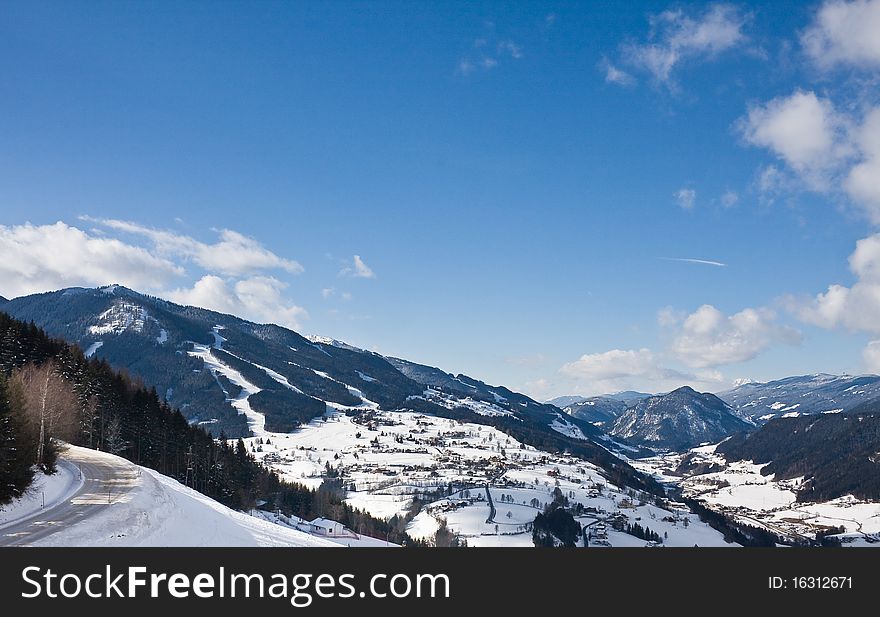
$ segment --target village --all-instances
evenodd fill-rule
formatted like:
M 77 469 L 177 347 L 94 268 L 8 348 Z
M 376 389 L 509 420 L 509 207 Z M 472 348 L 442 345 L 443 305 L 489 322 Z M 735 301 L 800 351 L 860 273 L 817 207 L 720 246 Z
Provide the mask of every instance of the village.
M 583 530 L 577 546 L 728 546 L 721 534 L 699 520 L 682 505 L 658 501 L 652 496 L 610 484 L 594 465 L 568 454 L 551 454 L 521 443 L 493 427 L 410 412 L 389 412 L 372 409 L 341 410 L 330 408 L 324 416 L 291 433 L 270 434 L 246 440 L 253 455 L 289 481 L 317 488 L 329 478 L 342 486 L 348 503 L 377 517 L 405 519 L 410 536 L 431 541 L 442 524 L 469 546 L 532 546 L 532 522 L 559 493 Z M 347 531 L 320 521 L 294 521 L 296 527 L 318 534 L 338 537 Z M 646 540 L 637 529 L 653 531 L 660 541 Z
M 698 500 L 708 508 L 733 520 L 764 529 L 793 544 L 808 544 L 825 534 L 830 534 L 846 546 L 874 545 L 880 542 L 880 504 L 869 502 L 847 495 L 831 501 L 818 503 L 798 501 L 798 493 L 804 478 L 780 479 L 762 473 L 763 466 L 750 461 L 729 462 L 715 452 L 715 445 L 705 445 L 684 453 L 668 454 L 632 462 L 634 466 L 668 486 L 680 488 L 683 496 Z M 680 463 L 687 456 L 693 467 L 706 473 L 680 473 Z

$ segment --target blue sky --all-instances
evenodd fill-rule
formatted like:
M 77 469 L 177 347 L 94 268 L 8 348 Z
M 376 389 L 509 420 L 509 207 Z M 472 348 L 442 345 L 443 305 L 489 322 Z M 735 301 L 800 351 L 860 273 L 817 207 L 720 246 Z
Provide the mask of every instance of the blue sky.
M 521 389 L 537 397 L 635 388 L 659 392 L 685 383 L 717 392 L 739 378 L 766 379 L 799 373 L 880 371 L 880 284 L 880 111 L 879 1 L 799 3 L 354 3 L 6 2 L 0 10 L 0 295 L 13 296 L 66 286 L 120 283 L 178 300 L 274 322 Z

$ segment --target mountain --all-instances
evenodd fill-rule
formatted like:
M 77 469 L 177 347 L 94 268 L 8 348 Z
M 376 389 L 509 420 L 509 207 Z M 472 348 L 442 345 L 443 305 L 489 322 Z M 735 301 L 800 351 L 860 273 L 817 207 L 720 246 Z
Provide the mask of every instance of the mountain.
M 485 383 L 462 374 L 454 375 L 437 368 L 419 364 L 397 358 L 389 357 L 388 361 L 405 376 L 419 384 L 428 388 L 420 396 L 442 406 L 463 405 L 482 415 L 491 416 L 502 416 L 506 415 L 521 416 L 525 415 L 538 416 L 559 416 L 559 409 L 553 405 L 537 402 L 526 396 L 512 391 L 502 386 L 490 386 Z M 566 422 L 565 418 L 559 417 L 559 421 Z
M 575 406 L 581 403 L 592 400 L 596 401 L 600 399 L 604 400 L 608 399 L 615 401 L 624 402 L 626 407 L 633 405 L 640 400 L 652 396 L 650 394 L 633 391 L 623 391 L 620 392 L 589 397 L 583 396 L 562 396 L 547 401 L 547 403 L 565 410 L 566 407 Z
M 563 411 L 572 416 L 589 422 L 598 426 L 602 426 L 611 423 L 628 409 L 627 403 L 607 396 L 599 396 L 595 397 L 590 397 L 563 407 Z
M 798 501 L 825 501 L 851 494 L 858 498 L 875 501 L 880 500 L 880 401 L 872 401 L 856 407 L 845 413 L 829 413 L 807 416 L 772 419 L 753 433 L 734 435 L 715 449 L 729 461 L 749 460 L 766 465 L 760 470 L 763 475 L 775 474 L 775 480 L 805 478 L 797 493 Z
M 742 417 L 763 423 L 776 417 L 804 415 L 837 411 L 847 411 L 863 403 L 880 397 L 880 376 L 872 375 L 853 376 L 843 375 L 816 374 L 803 376 L 795 376 L 764 383 L 746 383 L 716 395 L 729 404 Z
M 603 395 L 603 397 L 624 402 L 629 406 L 631 406 L 638 402 L 653 395 L 651 394 L 628 390 L 610 394 Z
M 180 413 L 161 401 L 155 390 L 148 390 L 134 377 L 114 370 L 105 362 L 87 358 L 79 347 L 49 336 L 39 328 L 0 312 L 0 437 L 3 443 L 0 477 L 0 503 L 23 495 L 39 467 L 50 472 L 57 467 L 57 440 L 62 438 L 69 444 L 116 454 L 175 480 L 235 510 L 249 510 L 261 505 L 267 510 L 313 518 L 331 513 L 340 523 L 378 537 L 389 537 L 393 543 L 409 541 L 405 532 L 348 505 L 336 491 L 320 492 L 300 484 L 290 483 L 255 459 L 253 449 L 240 440 L 215 440 L 202 428 L 188 423 Z M 108 486 L 114 486 L 114 498 L 133 486 L 131 470 L 124 470 L 122 479 L 104 463 L 94 464 L 80 459 L 82 470 L 67 464 L 74 473 L 74 485 L 105 494 Z M 162 511 L 173 502 L 161 496 L 152 509 L 137 504 L 137 529 L 145 530 L 150 522 L 162 524 Z M 73 522 L 79 530 L 89 508 L 63 508 L 63 519 L 55 519 L 59 526 Z M 34 421 L 34 413 L 48 402 L 51 415 L 45 425 Z M 46 381 L 36 391 L 26 385 L 45 368 Z M 95 503 L 93 493 L 73 502 Z M 74 400 L 64 403 L 64 391 Z M 190 509 L 189 515 L 200 516 Z
M 568 406 L 581 402 L 587 399 L 589 397 L 579 396 L 570 396 L 562 396 L 546 401 L 546 403 L 563 409 Z
M 4 297 L 0 296 L 0 305 L 2 305 L 8 302 L 8 300 Z
M 186 418 L 217 435 L 223 430 L 230 438 L 249 434 L 248 412 L 265 415 L 265 429 L 284 432 L 323 413 L 327 405 L 356 406 L 368 403 L 391 409 L 404 403 L 409 395 L 420 395 L 424 389 L 405 377 L 379 355 L 318 344 L 279 326 L 257 324 L 232 316 L 192 307 L 184 307 L 116 285 L 97 289 L 76 288 L 17 298 L 5 304 L 2 310 L 21 320 L 34 321 L 51 335 L 76 343 L 86 352 L 143 379 L 171 405 L 180 409 Z
M 734 433 L 749 430 L 752 426 L 735 415 L 731 407 L 713 394 L 696 392 L 692 388 L 685 386 L 667 394 L 652 396 L 640 401 L 628 409 L 614 421 L 610 431 L 611 435 L 631 443 L 659 449 L 680 451 L 707 442 L 716 442 Z
M 489 385 L 469 377 L 399 359 L 385 357 L 331 339 L 307 338 L 279 326 L 258 324 L 205 309 L 182 306 L 116 285 L 95 289 L 75 288 L 17 298 L 2 306 L 4 311 L 19 319 L 36 323 L 53 336 L 77 343 L 89 355 L 138 377 L 191 422 L 217 435 L 223 432 L 230 437 L 269 432 L 288 432 L 324 414 L 328 407 L 353 415 L 371 410 L 410 411 L 493 426 L 528 444 L 551 452 L 571 452 L 605 469 L 611 482 L 652 491 L 662 490 L 651 478 L 645 478 L 609 451 L 613 446 L 594 425 L 503 387 Z

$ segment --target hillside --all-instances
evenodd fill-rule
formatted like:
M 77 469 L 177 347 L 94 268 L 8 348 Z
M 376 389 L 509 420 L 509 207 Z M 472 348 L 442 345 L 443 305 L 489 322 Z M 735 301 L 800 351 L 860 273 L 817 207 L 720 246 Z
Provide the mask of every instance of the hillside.
M 788 417 L 838 411 L 847 411 L 863 403 L 880 397 L 880 377 L 873 375 L 850 376 L 844 375 L 815 374 L 815 375 L 794 376 L 764 383 L 750 382 L 716 395 L 726 402 L 742 417 L 761 423 L 779 417 Z
M 563 411 L 574 417 L 591 423 L 598 426 L 603 426 L 611 424 L 628 409 L 628 404 L 624 401 L 605 396 L 599 396 L 597 397 L 590 397 L 563 407 Z
M 844 414 L 840 413 L 775 419 L 750 434 L 735 435 L 717 447 L 716 451 L 730 461 L 751 460 L 759 464 L 767 464 L 760 470 L 763 475 L 775 474 L 776 479 L 806 478 L 796 493 L 798 501 L 824 501 L 850 494 L 863 499 L 880 500 L 880 403 L 870 402 Z
M 716 396 L 708 393 L 699 393 L 686 386 L 664 395 L 652 396 L 637 403 L 628 409 L 614 421 L 610 431 L 611 435 L 634 444 L 668 450 L 684 450 L 706 442 L 716 442 L 734 433 L 749 430 L 752 426 L 734 415 L 732 409 Z
M 121 456 L 140 466 L 155 470 L 235 510 L 249 510 L 258 506 L 285 514 L 311 519 L 319 515 L 335 520 L 360 533 L 377 537 L 381 536 L 399 544 L 410 541 L 394 521 L 378 520 L 348 505 L 332 485 L 308 488 L 300 484 L 282 481 L 278 474 L 256 462 L 250 448 L 241 440 L 236 443 L 214 439 L 200 427 L 189 424 L 180 413 L 159 399 L 155 390 L 145 388 L 129 376 L 113 370 L 106 363 L 94 358 L 88 359 L 78 347 L 48 336 L 34 325 L 15 320 L 0 311 L 0 392 L 9 393 L 0 398 L 0 439 L 17 447 L 0 449 L 0 486 L 14 488 L 8 496 L 19 497 L 33 477 L 35 441 L 41 442 L 48 450 L 61 426 L 66 426 L 64 438 L 74 445 L 82 445 Z M 54 394 L 67 390 L 74 397 L 73 404 L 58 412 L 53 411 L 43 440 L 37 440 L 34 424 L 27 414 L 27 375 L 31 366 L 44 371 L 52 385 Z M 9 473 L 18 469 L 29 470 L 31 477 L 19 478 Z M 51 472 L 52 460 L 43 465 Z M 18 448 L 18 442 L 27 444 L 25 449 Z
M 376 354 L 329 339 L 303 336 L 279 326 L 256 324 L 233 316 L 191 307 L 185 307 L 114 285 L 97 289 L 76 288 L 18 298 L 3 307 L 19 319 L 32 320 L 52 334 L 76 342 L 89 357 L 99 358 L 140 378 L 189 421 L 216 435 L 243 436 L 290 431 L 331 410 L 354 414 L 376 409 L 386 411 L 407 410 L 495 426 L 530 444 L 556 452 L 572 451 L 603 467 L 621 484 L 660 492 L 659 486 L 642 476 L 606 448 L 612 446 L 593 425 L 505 388 L 490 386 L 461 374 L 456 377 L 439 369 Z

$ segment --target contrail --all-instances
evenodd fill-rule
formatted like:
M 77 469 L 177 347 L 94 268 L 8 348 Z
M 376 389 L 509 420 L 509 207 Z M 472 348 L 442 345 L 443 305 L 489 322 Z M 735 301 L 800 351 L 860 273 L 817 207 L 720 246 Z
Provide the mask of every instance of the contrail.
M 689 258 L 671 258 L 667 257 L 662 259 L 670 261 L 676 261 L 681 262 L 698 264 L 707 265 L 718 267 L 727 267 L 727 264 L 718 261 L 708 260 Z

